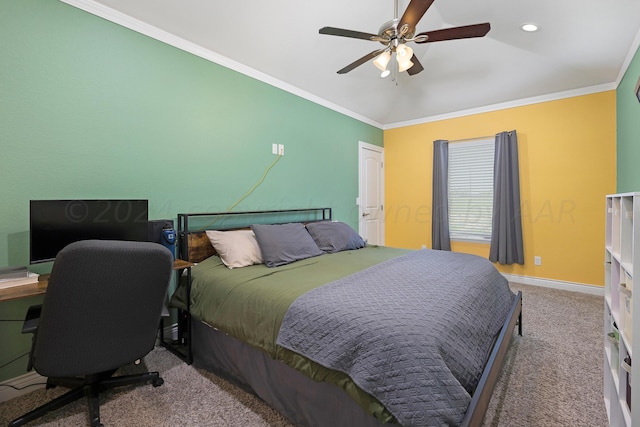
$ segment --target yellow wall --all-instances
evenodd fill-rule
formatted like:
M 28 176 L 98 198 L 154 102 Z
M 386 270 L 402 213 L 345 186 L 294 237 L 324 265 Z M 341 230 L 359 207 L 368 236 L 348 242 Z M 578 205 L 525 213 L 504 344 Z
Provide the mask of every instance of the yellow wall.
M 386 245 L 411 248 L 431 247 L 432 141 L 439 139 L 455 140 L 485 136 L 515 129 L 518 134 L 525 265 L 497 266 L 501 272 L 524 276 L 603 286 L 605 195 L 616 192 L 616 143 L 615 90 L 593 94 L 388 130 L 384 133 L 385 161 L 385 209 Z M 452 250 L 477 254 L 488 258 L 489 245 L 452 242 Z M 534 255 L 542 258 L 542 266 L 533 266 Z

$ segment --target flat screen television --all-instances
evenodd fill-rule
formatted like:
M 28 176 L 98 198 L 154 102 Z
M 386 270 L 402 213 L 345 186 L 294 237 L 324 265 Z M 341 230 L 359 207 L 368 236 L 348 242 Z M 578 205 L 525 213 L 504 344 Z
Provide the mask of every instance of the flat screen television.
M 67 245 L 80 240 L 97 239 L 137 241 L 148 241 L 148 200 L 128 200 L 30 200 L 30 264 L 53 261 L 59 251 Z

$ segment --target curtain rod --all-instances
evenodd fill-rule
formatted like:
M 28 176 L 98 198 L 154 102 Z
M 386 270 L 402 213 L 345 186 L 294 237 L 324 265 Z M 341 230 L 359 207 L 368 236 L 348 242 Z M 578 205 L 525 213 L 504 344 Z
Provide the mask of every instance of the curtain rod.
M 450 143 L 454 143 L 470 141 L 476 140 L 491 139 L 495 139 L 495 135 L 489 135 L 487 136 L 482 136 L 466 138 L 462 139 L 452 140 L 447 141 Z

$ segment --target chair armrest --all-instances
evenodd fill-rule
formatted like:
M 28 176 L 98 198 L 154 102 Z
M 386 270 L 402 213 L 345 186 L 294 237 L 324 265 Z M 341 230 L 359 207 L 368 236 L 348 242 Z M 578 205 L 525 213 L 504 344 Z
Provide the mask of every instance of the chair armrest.
M 35 333 L 38 328 L 42 305 L 35 305 L 30 307 L 29 307 L 23 324 L 22 331 L 23 334 L 28 333 Z

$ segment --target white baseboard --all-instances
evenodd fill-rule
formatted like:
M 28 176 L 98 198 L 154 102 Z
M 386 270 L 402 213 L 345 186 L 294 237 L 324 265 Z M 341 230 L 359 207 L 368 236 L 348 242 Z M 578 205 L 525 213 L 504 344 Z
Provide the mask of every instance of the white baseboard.
M 34 371 L 32 371 L 1 383 L 0 384 L 0 402 L 4 402 L 19 396 L 26 394 L 39 388 L 44 388 L 47 379 Z
M 548 279 L 501 273 L 506 278 L 511 282 L 519 283 L 527 285 L 531 285 L 551 288 L 568 291 L 585 293 L 600 296 L 604 296 L 604 287 L 600 286 L 584 284 Z

